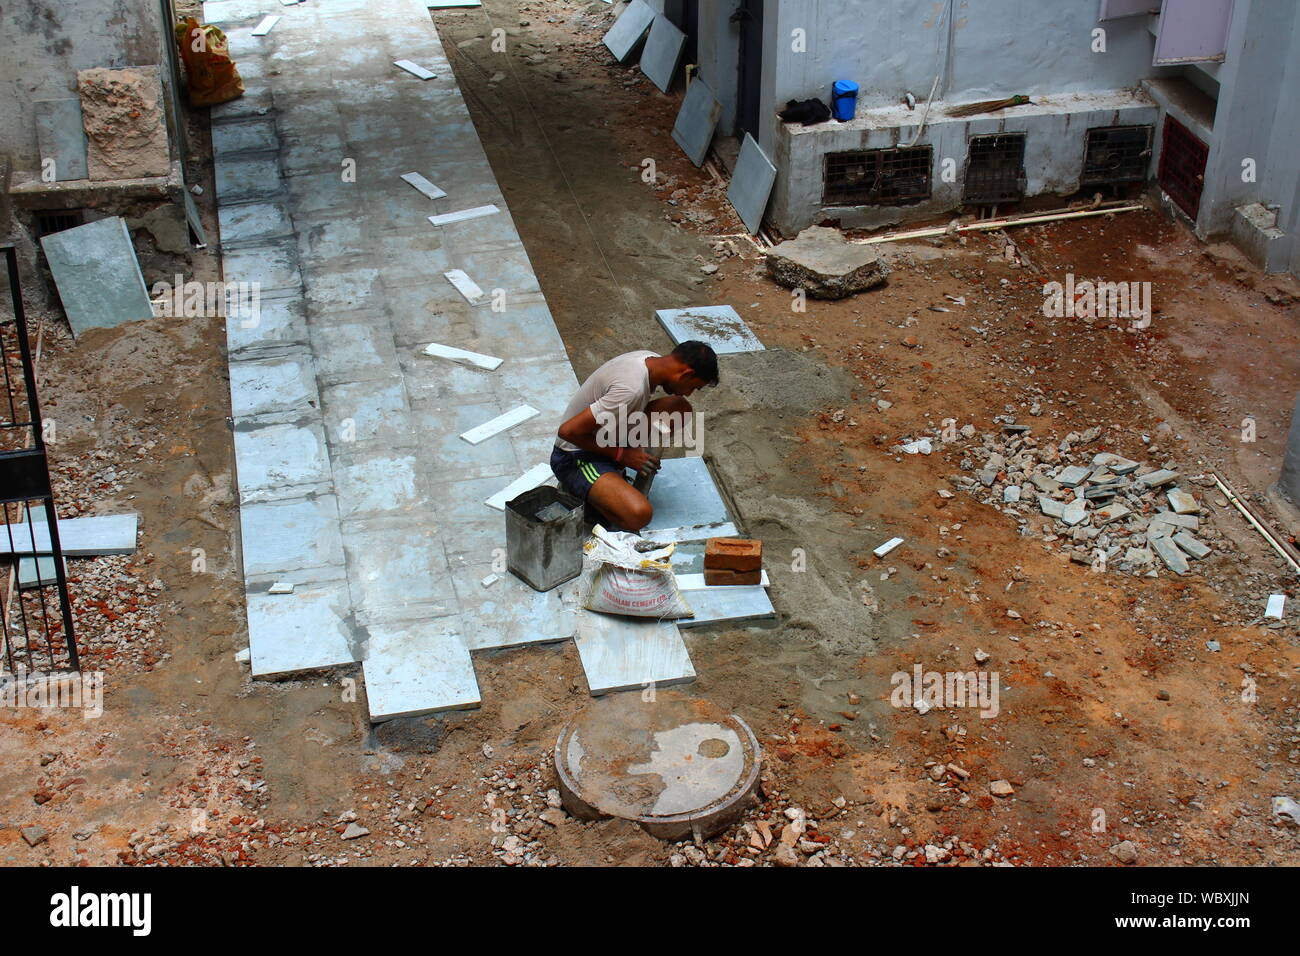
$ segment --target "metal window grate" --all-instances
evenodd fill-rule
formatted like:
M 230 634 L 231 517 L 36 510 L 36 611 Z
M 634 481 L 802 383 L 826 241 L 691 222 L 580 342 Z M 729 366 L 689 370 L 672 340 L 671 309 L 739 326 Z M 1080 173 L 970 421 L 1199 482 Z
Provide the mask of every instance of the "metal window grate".
M 72 210 L 52 210 L 38 211 L 34 213 L 34 222 L 38 239 L 59 232 L 84 224 L 85 220 L 84 211 L 79 209 Z
M 1025 133 L 1001 133 L 970 138 L 964 185 L 963 202 L 975 204 L 993 204 L 1017 201 L 1025 195 L 1026 178 L 1023 166 L 1026 138 Z
M 1208 147 L 1195 137 L 1186 127 L 1171 116 L 1166 116 L 1163 128 L 1163 137 L 1158 174 L 1158 180 L 1161 187 L 1188 216 L 1195 220 L 1198 214 L 1208 151 Z
M 931 194 L 932 149 L 928 146 L 829 153 L 825 155 L 824 168 L 823 205 L 896 205 L 928 199 Z
M 1088 129 L 1082 173 L 1080 177 L 1080 188 L 1140 182 L 1146 181 L 1149 162 L 1153 126 L 1114 126 Z

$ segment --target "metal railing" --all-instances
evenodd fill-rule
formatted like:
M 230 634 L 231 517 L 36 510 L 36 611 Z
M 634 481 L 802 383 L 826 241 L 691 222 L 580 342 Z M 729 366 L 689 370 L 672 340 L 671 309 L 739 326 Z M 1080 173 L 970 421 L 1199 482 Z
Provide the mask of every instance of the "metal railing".
M 36 389 L 34 364 L 19 280 L 17 255 L 13 245 L 0 246 L 4 256 L 13 314 L 0 316 L 0 354 L 2 393 L 0 397 L 0 506 L 3 510 L 4 528 L 0 536 L 13 562 L 0 579 L 0 672 L 5 676 L 80 670 L 73 617 L 47 459 L 45 437 Z

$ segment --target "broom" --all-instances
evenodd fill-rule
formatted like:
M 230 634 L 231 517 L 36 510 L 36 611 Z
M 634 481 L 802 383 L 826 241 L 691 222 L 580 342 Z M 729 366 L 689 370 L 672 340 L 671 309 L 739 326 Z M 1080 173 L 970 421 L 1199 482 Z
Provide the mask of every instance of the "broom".
M 1023 95 L 1017 95 L 1003 99 L 982 101 L 958 106 L 948 110 L 947 115 L 958 117 L 965 117 L 987 112 L 991 112 L 1014 106 L 1031 104 L 1030 97 Z

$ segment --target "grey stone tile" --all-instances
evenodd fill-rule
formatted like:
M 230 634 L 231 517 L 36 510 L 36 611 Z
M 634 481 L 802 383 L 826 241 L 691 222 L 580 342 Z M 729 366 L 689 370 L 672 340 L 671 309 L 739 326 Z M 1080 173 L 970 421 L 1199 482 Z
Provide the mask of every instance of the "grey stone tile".
M 300 292 L 302 288 L 302 277 L 298 268 L 296 252 L 292 240 L 282 239 L 254 247 L 246 246 L 223 250 L 223 261 L 226 282 L 256 283 L 263 295 L 277 291 Z
M 462 433 L 496 417 L 507 410 L 497 402 L 466 404 L 416 402 L 413 407 L 413 418 L 417 431 L 422 460 L 428 463 L 431 475 L 436 467 L 437 475 L 462 479 L 513 475 L 519 472 L 519 464 L 512 445 L 503 434 L 473 446 L 459 437 Z
M 282 190 L 282 183 L 278 160 L 274 155 L 257 155 L 245 157 L 226 157 L 217 152 L 214 156 L 216 193 L 219 204 L 274 196 Z
M 562 585 L 546 592 L 538 592 L 508 571 L 494 572 L 491 561 L 471 561 L 460 555 L 450 560 L 460 612 L 460 634 L 471 651 L 564 640 L 574 636 L 574 610 L 565 606 L 562 596 L 566 587 Z M 485 587 L 482 582 L 494 575 L 497 579 Z
M 457 619 L 449 618 L 427 621 L 372 624 L 368 628 L 367 656 L 363 667 L 370 720 L 374 722 L 395 718 L 478 706 L 480 694 L 469 651 L 457 632 Z
M 342 534 L 347 555 L 353 606 L 365 622 L 443 616 L 456 611 L 455 598 L 442 541 L 430 523 L 413 518 L 402 518 L 389 522 L 345 523 Z
M 59 99 L 33 101 L 33 108 L 39 153 L 42 163 L 51 159 L 54 163 L 55 182 L 83 179 L 88 177 L 87 148 L 80 100 L 77 96 Z
M 397 358 L 391 335 L 385 326 L 355 323 L 332 325 L 317 324 L 313 321 L 311 328 L 311 338 L 315 359 L 317 378 L 323 384 L 336 384 L 389 378 L 397 366 Z
M 380 441 L 388 447 L 407 447 L 413 444 L 417 437 L 407 402 L 405 388 L 400 379 L 390 378 L 328 386 L 322 390 L 325 421 L 331 443 L 336 447 Z
M 309 338 L 303 303 L 299 296 L 259 298 L 255 308 L 227 318 L 226 325 L 228 349 L 237 356 L 244 356 L 257 350 L 292 345 L 306 346 Z
M 310 412 L 319 408 L 319 399 L 311 355 L 305 350 L 264 358 L 244 358 L 230 361 L 230 376 L 232 413 L 236 420 L 277 412 Z
M 40 241 L 74 335 L 91 328 L 111 327 L 152 317 L 153 310 L 125 221 L 119 217 L 109 217 L 46 236 Z
M 282 575 L 286 572 L 328 568 L 343 568 L 344 559 L 337 504 L 333 495 L 320 495 L 284 501 L 263 501 L 240 505 L 240 516 L 245 579 L 263 579 Z
M 363 448 L 350 448 L 347 454 L 335 460 L 334 479 L 341 517 L 345 519 L 369 516 L 410 514 L 414 520 L 427 520 L 430 516 L 429 502 L 419 491 L 416 458 L 411 454 L 384 454 L 376 452 L 367 453 Z
M 212 128 L 212 141 L 214 153 L 218 152 L 227 155 L 245 152 L 278 150 L 279 144 L 274 120 L 268 117 L 257 117 L 238 122 L 222 123 Z M 241 76 L 250 64 L 246 62 L 240 64 Z
M 674 622 L 613 616 L 580 610 L 576 612 L 575 640 L 591 694 L 598 695 L 615 691 L 643 688 L 651 684 L 661 686 L 692 681 L 696 676 L 687 649 Z
M 290 594 L 249 593 L 247 602 L 251 672 L 254 677 L 270 678 L 350 664 L 356 660 L 354 637 L 349 627 L 350 599 L 346 583 L 342 581 L 298 587 Z
M 238 482 L 241 502 L 294 497 L 309 491 L 328 491 L 331 480 L 331 468 L 323 430 L 318 422 L 267 425 L 239 423 L 235 426 L 234 441 L 238 470 Z
M 253 242 L 293 235 L 293 225 L 284 202 L 277 201 L 222 205 L 218 211 L 222 243 L 226 247 L 243 242 Z

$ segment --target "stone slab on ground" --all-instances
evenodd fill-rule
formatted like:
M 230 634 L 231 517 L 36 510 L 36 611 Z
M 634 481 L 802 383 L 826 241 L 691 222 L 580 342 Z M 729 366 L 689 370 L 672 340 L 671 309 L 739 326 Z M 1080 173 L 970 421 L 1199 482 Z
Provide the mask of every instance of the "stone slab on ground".
M 656 540 L 656 533 L 667 530 L 682 531 L 674 540 L 702 540 L 712 537 L 731 537 L 736 534 L 730 515 L 705 460 L 700 457 L 664 459 L 650 491 L 649 500 L 655 511 L 650 523 L 642 532 L 643 537 Z
M 264 678 L 279 677 L 351 664 L 360 658 L 355 637 L 349 625 L 350 597 L 345 580 L 295 587 L 293 593 L 272 595 L 264 591 L 247 594 L 250 659 L 252 676 Z
M 77 82 L 83 117 L 83 126 L 88 143 L 87 156 L 88 178 L 93 181 L 131 179 L 169 176 L 171 169 L 170 149 L 164 112 L 162 88 L 159 69 L 155 65 L 120 69 L 97 68 L 78 71 Z
M 57 519 L 61 550 L 66 557 L 127 554 L 135 553 L 138 527 L 138 514 L 120 514 Z M 0 554 L 48 554 L 52 551 L 48 526 L 42 516 L 34 514 L 32 524 L 18 523 L 0 528 Z
M 685 95 L 671 134 L 673 139 L 695 166 L 700 167 L 705 160 L 721 113 L 721 106 L 711 89 L 697 76 L 691 82 Z
M 680 629 L 685 629 L 721 622 L 736 623 L 752 620 L 771 619 L 775 618 L 775 611 L 765 587 L 757 586 L 736 586 L 708 587 L 683 591 L 683 597 L 695 613 L 694 617 L 675 621 Z
M 891 271 L 872 245 L 848 243 L 837 229 L 811 225 L 794 239 L 783 242 L 768 251 L 766 261 L 767 273 L 779 284 L 788 288 L 804 290 L 807 295 L 821 299 L 840 299 L 871 288 L 884 282 Z
M 18 566 L 17 581 L 19 589 L 26 589 L 55 583 L 57 579 L 56 566 L 52 555 L 41 555 L 33 557 L 23 557 L 19 559 Z M 65 560 L 65 577 L 67 569 Z
M 731 305 L 716 306 L 704 306 L 681 309 L 664 309 L 656 311 L 656 318 L 676 344 L 690 340 L 698 340 L 710 345 L 718 355 L 764 350 L 764 346 Z
M 603 42 L 619 63 L 627 62 L 631 56 L 651 28 L 656 18 L 655 12 L 645 0 L 632 0 L 609 31 L 604 35 Z
M 679 65 L 687 36 L 663 14 L 658 14 L 655 19 L 645 43 L 640 62 L 641 71 L 664 93 L 670 92 Z
M 696 675 L 675 622 L 623 617 L 578 609 L 575 624 L 575 640 L 591 693 L 597 695 L 616 691 L 643 688 L 651 684 L 664 685 L 693 681 Z
M 469 652 L 456 630 L 458 623 L 454 618 L 430 621 L 376 625 L 369 628 L 364 666 L 368 707 L 371 722 L 438 711 L 469 708 L 479 705 L 480 694 Z
M 1170 570 L 1179 575 L 1187 574 L 1190 568 L 1184 553 L 1176 545 L 1171 536 L 1157 537 L 1150 541 L 1150 546 Z
M 751 135 L 746 133 L 733 172 L 727 195 L 728 199 L 750 233 L 755 235 L 759 232 L 775 180 L 777 171 L 774 165 Z
M 152 317 L 153 309 L 125 220 L 120 217 L 109 217 L 42 237 L 41 244 L 74 336 L 90 328 L 111 327 Z
M 80 100 L 76 98 L 33 101 L 38 147 L 43 168 L 47 162 L 53 161 L 54 181 L 80 180 L 88 178 L 87 147 Z

